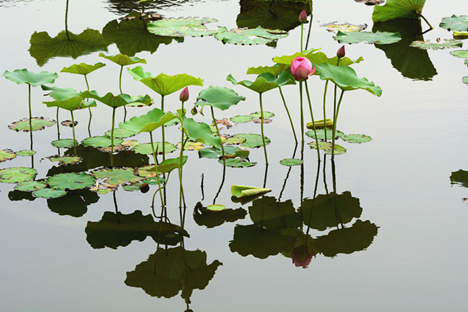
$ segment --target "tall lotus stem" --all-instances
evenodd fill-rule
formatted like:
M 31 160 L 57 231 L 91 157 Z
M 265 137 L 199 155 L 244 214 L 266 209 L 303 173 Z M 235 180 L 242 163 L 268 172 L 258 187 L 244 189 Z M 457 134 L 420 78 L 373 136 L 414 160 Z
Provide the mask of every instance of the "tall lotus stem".
M 283 94 L 282 91 L 281 87 L 279 87 L 279 91 L 283 101 L 284 106 L 286 110 L 290 123 L 293 133 L 296 144 L 298 143 L 296 134 L 292 119 L 289 111 Z
M 300 50 L 302 53 L 303 49 L 303 25 L 307 20 L 307 15 L 306 10 L 304 10 L 300 13 L 299 17 L 299 21 L 301 24 L 301 43 Z
M 165 125 L 162 125 L 162 154 L 163 152 L 162 156 L 164 162 L 165 159 Z M 164 95 L 161 95 L 161 109 L 164 113 Z
M 299 84 L 300 102 L 300 111 L 301 129 L 301 140 L 302 150 L 304 146 L 304 123 L 303 104 L 303 98 L 302 85 L 303 81 L 300 81 Z
M 119 78 L 119 86 L 120 94 L 124 93 L 122 91 L 121 83 L 122 85 L 122 79 L 123 65 L 121 65 L 121 68 Z M 124 121 L 125 123 L 127 112 L 126 107 L 124 105 Z
M 266 146 L 264 132 L 264 117 L 263 110 L 262 97 L 262 93 L 259 93 L 260 110 L 261 114 L 261 132 L 264 149 L 264 153 L 265 157 L 266 165 L 268 165 L 268 160 Z
M 326 99 L 327 89 L 329 81 L 328 79 L 325 84 L 323 99 L 323 113 L 324 127 L 324 131 L 325 141 L 327 141 L 327 136 L 326 115 Z
M 335 110 L 334 111 L 334 119 L 333 128 L 332 147 L 332 160 L 334 159 L 335 143 L 336 129 L 337 121 L 339 110 L 344 93 L 344 90 L 342 90 L 338 103 Z
M 88 125 L 88 131 L 90 138 L 91 136 L 91 129 L 90 131 L 91 126 L 91 122 L 92 116 L 91 107 L 88 107 L 88 109 L 90 117 Z M 89 87 L 89 84 L 87 79 L 87 75 L 85 73 L 84 77 L 87 88 L 88 93 L 90 89 Z
M 112 121 L 111 136 L 111 167 L 113 167 L 113 162 L 114 144 L 114 133 L 115 117 L 116 107 L 113 107 Z
M 211 110 L 212 117 L 213 121 L 214 124 L 218 135 L 221 141 L 220 144 L 222 152 L 223 166 L 226 166 L 225 159 L 225 153 L 223 144 L 221 136 L 217 124 L 214 113 L 214 110 L 212 106 L 210 106 Z
M 315 138 L 317 150 L 318 157 L 318 161 L 320 161 L 320 158 L 319 143 L 316 128 L 316 127 L 313 114 L 312 106 L 311 102 L 307 83 L 305 83 L 305 87 L 308 100 L 309 108 L 312 122 Z
M 155 192 L 153 196 L 153 204 L 154 202 L 154 198 L 156 194 L 157 191 L 159 191 L 160 195 L 161 207 L 164 207 L 164 202 L 161 189 L 161 185 L 159 177 L 158 167 L 157 163 L 156 152 L 154 148 L 154 146 L 152 132 L 150 132 L 150 138 L 152 150 L 154 161 L 155 168 L 156 172 L 156 177 L 158 184 L 158 190 L 156 191 Z
M 28 84 L 28 91 L 29 97 L 28 95 L 29 112 L 29 123 L 30 129 L 29 129 L 32 133 L 32 116 L 31 99 L 31 86 L 32 85 Z M 58 124 L 58 118 L 57 120 L 57 126 Z
M 70 111 L 72 120 L 72 124 L 73 136 L 74 152 L 76 156 L 77 150 L 76 152 L 76 147 L 75 130 L 75 123 L 74 118 L 73 111 Z

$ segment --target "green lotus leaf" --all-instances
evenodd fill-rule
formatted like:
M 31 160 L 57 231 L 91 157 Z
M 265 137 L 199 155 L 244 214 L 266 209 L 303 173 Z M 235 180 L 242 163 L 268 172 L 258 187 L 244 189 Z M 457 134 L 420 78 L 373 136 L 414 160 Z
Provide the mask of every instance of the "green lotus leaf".
M 265 111 L 263 113 L 263 118 L 266 119 L 270 118 L 275 116 L 275 114 L 271 112 Z M 249 115 L 253 118 L 261 118 L 261 112 L 257 111 L 257 112 L 252 113 Z
M 216 19 L 208 18 L 166 18 L 168 19 L 163 19 L 152 22 L 149 23 L 147 27 L 149 32 L 161 36 L 181 37 L 188 36 L 197 37 L 204 36 L 208 36 L 213 35 L 219 32 L 219 30 L 210 30 L 203 26 L 207 23 L 216 22 L 218 21 Z
M 141 59 L 137 57 L 130 57 L 127 55 L 120 54 L 108 56 L 100 52 L 99 56 L 109 60 L 119 65 L 124 66 L 131 65 L 139 63 L 142 63 L 146 64 L 147 63 L 145 59 Z
M 333 130 L 328 128 L 323 128 L 321 129 L 317 129 L 316 131 L 318 140 L 325 140 L 325 132 L 327 140 L 331 140 L 333 135 Z M 306 135 L 315 140 L 315 135 L 314 131 L 308 131 L 307 130 Z M 344 134 L 343 132 L 336 130 L 335 134 L 335 138 L 338 138 L 343 136 Z
M 302 160 L 293 158 L 288 158 L 290 159 L 284 159 L 280 161 L 280 165 L 281 164 L 285 166 L 293 166 L 300 165 L 304 162 Z
M 364 42 L 380 44 L 391 44 L 400 41 L 401 37 L 399 33 L 393 33 L 381 32 L 377 31 L 376 33 L 368 32 L 355 32 L 347 33 L 338 31 L 337 36 L 332 37 L 340 43 L 355 43 Z
M 52 91 L 47 95 L 49 95 L 56 100 L 61 101 L 62 101 L 75 97 L 80 96 L 80 92 L 79 92 L 72 88 L 68 88 L 50 87 L 45 85 L 41 85 L 42 90 L 47 91 Z
M 130 75 L 133 76 L 134 80 L 140 81 L 141 80 L 145 78 L 152 78 L 152 74 L 144 71 L 142 66 L 138 66 L 132 69 L 128 68 L 127 70 Z
M 211 86 L 208 88 L 203 90 L 199 93 L 197 98 L 198 100 L 195 105 L 204 106 L 208 105 L 217 108 L 221 110 L 225 110 L 232 106 L 237 104 L 241 101 L 245 101 L 245 97 L 239 95 L 233 90 L 228 88 L 222 87 Z
M 120 94 L 116 96 L 109 92 L 103 97 L 99 96 L 96 91 L 86 91 L 81 94 L 81 97 L 86 98 L 92 98 L 101 102 L 110 107 L 115 108 L 127 105 L 128 104 L 139 102 L 149 104 L 152 100 L 148 95 L 137 97 L 132 97 L 127 94 Z
M 96 148 L 100 147 L 101 148 L 106 148 L 111 146 L 112 142 L 110 138 L 106 136 L 97 136 L 93 137 L 90 137 L 83 140 L 84 147 L 91 146 Z M 123 142 L 123 140 L 121 139 L 115 139 L 114 137 L 114 146 L 119 144 Z
M 234 222 L 240 219 L 244 219 L 247 213 L 245 209 L 240 208 L 236 209 L 227 209 L 220 211 L 212 211 L 207 209 L 207 207 L 203 207 L 202 203 L 198 202 L 195 207 L 193 217 L 195 222 L 199 225 L 203 225 L 209 228 L 213 228 L 217 226 L 221 225 L 226 222 Z
M 16 158 L 16 154 L 11 150 L 7 149 L 8 150 L 0 150 L 0 162 L 6 161 L 9 160 Z
M 59 189 L 47 188 L 43 188 L 38 190 L 37 190 L 32 193 L 35 197 L 43 198 L 48 199 L 53 199 L 61 197 L 66 195 L 67 192 L 63 190 Z
M 293 76 L 288 73 L 283 71 L 277 78 L 272 73 L 268 72 L 263 73 L 258 76 L 254 82 L 248 80 L 238 81 L 230 74 L 227 76 L 227 80 L 232 82 L 235 86 L 239 84 L 249 89 L 258 93 L 262 93 L 270 90 L 275 88 L 283 86 L 287 84 L 295 84 L 295 80 Z
M 304 57 L 310 60 L 314 64 L 328 63 L 333 65 L 337 64 L 338 57 L 336 55 L 330 58 L 324 53 L 319 51 L 319 49 L 311 49 L 301 52 L 297 52 L 292 55 L 287 55 L 273 58 L 273 62 L 282 65 L 289 67 L 291 66 L 293 60 L 298 57 Z M 344 65 L 348 66 L 353 64 L 360 63 L 364 59 L 361 57 L 354 61 L 347 57 L 340 58 L 340 65 Z
M 183 121 L 183 127 L 186 134 L 191 140 L 201 142 L 208 146 L 212 146 L 219 147 L 221 144 L 221 138 L 214 136 L 212 130 L 211 132 L 210 126 L 202 122 L 197 122 L 191 118 L 187 118 L 183 115 L 179 117 L 181 117 Z
M 151 145 L 151 143 L 144 143 L 138 145 L 134 147 L 134 151 L 137 153 L 141 154 L 152 155 L 153 153 L 153 149 Z M 175 145 L 167 142 L 165 142 L 165 153 L 171 153 L 177 149 Z M 162 143 L 160 142 L 154 142 L 154 151 L 158 153 L 158 154 L 162 154 L 163 152 Z
M 137 134 L 139 132 L 132 131 L 134 130 L 119 128 L 115 128 L 113 134 L 115 139 L 116 138 L 125 138 L 133 136 Z M 105 135 L 109 137 L 111 136 L 111 130 L 110 130 L 106 132 Z
M 180 168 L 180 159 L 179 157 L 177 158 L 167 159 L 160 163 L 157 167 L 157 172 L 155 166 L 151 166 L 147 171 L 152 172 L 164 173 L 168 173 L 177 168 Z M 187 162 L 188 158 L 188 156 L 183 156 L 182 161 L 182 167 Z
M 456 39 L 467 39 L 468 37 L 468 31 L 453 31 L 453 37 Z
M 368 142 L 372 140 L 372 138 L 366 135 L 362 134 L 352 134 L 348 135 L 344 135 L 342 138 L 343 140 L 348 142 L 351 143 L 364 143 Z
M 84 102 L 82 97 L 78 96 L 76 96 L 63 101 L 54 101 L 48 102 L 46 101 L 42 102 L 48 106 L 46 107 L 59 107 L 66 110 L 73 111 L 82 108 L 82 106 Z
M 46 185 L 45 181 L 25 181 L 16 185 L 15 188 L 17 190 L 27 192 L 31 192 L 42 189 L 46 187 Z
M 36 151 L 30 150 L 23 150 L 16 152 L 16 155 L 19 156 L 31 156 L 36 154 Z
M 381 96 L 383 90 L 372 82 L 370 82 L 365 78 L 358 78 L 355 71 L 351 67 L 345 66 L 339 66 L 331 65 L 327 63 L 323 63 L 316 66 L 318 71 L 320 71 L 320 80 L 330 80 L 343 90 L 346 91 L 361 89 L 366 90 L 375 95 Z
M 271 30 L 265 29 L 260 26 L 254 29 L 232 29 L 228 31 L 225 26 L 220 27 L 218 32 L 215 36 L 216 38 L 224 43 L 240 44 L 245 45 L 251 45 L 266 44 L 271 43 L 287 36 L 287 32 L 280 30 Z
M 136 146 L 140 144 L 140 142 L 136 140 L 125 140 L 127 141 L 123 141 L 120 145 L 131 148 Z
M 83 172 L 79 173 L 72 172 L 68 173 L 57 174 L 53 176 L 48 177 L 47 184 L 56 189 L 61 190 L 72 190 L 83 189 L 92 187 L 95 183 L 95 178 L 92 176 L 90 176 Z
M 31 56 L 35 58 L 38 65 L 42 66 L 51 58 L 59 56 L 71 57 L 75 59 L 82 55 L 89 54 L 98 51 L 107 51 L 107 46 L 102 35 L 99 31 L 91 29 L 86 29 L 81 34 L 77 35 L 65 30 L 61 32 L 55 37 L 51 38 L 47 32 L 34 32 L 30 40 L 31 45 L 29 51 Z
M 220 147 L 208 147 L 210 148 L 206 148 L 199 150 L 199 156 L 202 157 L 208 158 L 217 159 L 223 155 L 222 151 Z M 231 146 L 224 146 L 224 150 L 225 156 L 229 158 L 232 154 L 233 157 L 238 151 L 242 151 L 239 147 Z
M 467 58 L 468 60 L 468 50 L 458 50 L 454 51 L 451 51 L 450 54 L 456 57 L 463 58 Z
M 0 182 L 3 183 L 18 183 L 26 181 L 31 180 L 35 177 L 37 173 L 36 169 L 23 167 L 12 167 L 10 168 L 0 169 Z
M 468 84 L 468 76 L 466 76 L 462 78 L 462 82 L 466 84 Z
M 335 33 L 339 31 L 344 32 L 359 32 L 364 30 L 367 28 L 367 24 L 356 25 L 348 23 L 339 24 L 335 21 L 333 22 L 332 22 L 321 25 L 322 27 L 326 28 L 327 31 L 331 32 L 335 32 Z
M 247 74 L 254 74 L 259 75 L 263 73 L 267 72 L 271 73 L 275 77 L 279 75 L 282 71 L 286 70 L 290 65 L 289 63 L 289 66 L 285 64 L 276 64 L 272 66 L 251 67 L 247 69 Z
M 200 150 L 204 148 L 205 146 L 203 143 L 189 140 L 186 143 L 185 141 L 184 150 Z M 177 145 L 177 148 L 180 149 L 182 145 L 180 141 Z
M 55 120 L 49 120 L 42 117 L 36 118 L 38 117 L 34 117 L 30 119 L 26 118 L 25 118 L 16 122 L 15 122 L 8 126 L 9 129 L 17 131 L 22 131 L 26 132 L 30 131 L 32 126 L 32 131 L 42 130 L 55 124 Z M 31 127 L 30 126 L 30 121 L 31 123 Z
M 335 144 L 334 147 L 334 155 L 338 155 L 346 153 L 347 150 L 343 147 L 337 144 Z M 331 148 L 329 149 L 324 150 L 324 152 L 328 154 L 332 154 L 332 150 Z
M 250 148 L 254 148 L 263 146 L 262 136 L 257 134 L 247 134 L 243 133 L 245 134 L 236 134 L 232 137 L 237 138 L 242 138 L 246 141 L 241 144 L 241 147 Z M 265 139 L 265 144 L 269 144 L 271 141 L 266 136 Z
M 147 114 L 136 117 L 133 117 L 129 120 L 123 123 L 120 123 L 119 128 L 126 129 L 136 133 L 145 132 L 151 132 L 167 123 L 168 122 L 178 117 L 171 113 L 164 113 L 161 109 L 155 108 L 147 113 Z
M 383 22 L 395 19 L 405 18 L 410 19 L 418 19 L 422 12 L 426 0 L 387 0 L 384 6 L 375 6 L 372 16 L 373 23 L 379 22 Z
M 239 115 L 235 116 L 230 118 L 230 119 L 232 122 L 239 123 L 244 123 L 249 122 L 253 120 L 253 117 L 248 115 Z
M 232 185 L 231 188 L 231 194 L 236 197 L 238 198 L 252 196 L 256 195 L 263 194 L 270 192 L 272 190 L 268 189 L 259 187 L 248 186 L 244 185 Z
M 54 147 L 61 148 L 69 148 L 73 147 L 79 143 L 75 140 L 71 139 L 59 139 L 51 142 L 51 143 Z
M 53 162 L 59 162 L 60 165 L 67 165 L 76 164 L 82 161 L 82 160 L 80 157 L 76 156 L 52 156 L 47 158 Z
M 105 66 L 106 64 L 99 62 L 93 65 L 87 64 L 86 63 L 74 64 L 68 67 L 65 67 L 60 71 L 63 72 L 75 74 L 86 75 L 96 70 Z
M 237 158 L 232 158 L 226 159 L 224 162 L 221 158 L 218 162 L 224 164 L 229 167 L 238 168 L 252 167 L 252 166 L 256 165 L 256 162 L 250 162 L 244 159 L 244 157 L 235 157 Z
M 205 209 L 212 211 L 217 211 L 215 212 L 226 210 L 226 207 L 224 205 L 216 204 L 212 204 L 214 205 L 210 205 Z
M 462 47 L 463 43 L 460 41 L 452 39 L 444 39 L 444 42 L 432 43 L 429 41 L 414 41 L 411 43 L 411 47 L 415 47 L 417 48 L 426 50 L 431 49 L 436 50 L 448 48 Z
M 45 71 L 38 73 L 31 72 L 26 69 L 17 69 L 10 73 L 7 69 L 4 73 L 3 76 L 8 79 L 19 84 L 25 83 L 35 87 L 39 85 L 48 84 L 52 84 L 58 77 L 57 73 L 52 73 Z
M 462 15 L 458 16 L 454 14 L 450 17 L 444 17 L 439 25 L 442 28 L 452 31 L 459 31 L 461 32 L 468 31 L 468 16 L 466 15 Z
M 132 168 L 122 169 L 124 168 L 114 168 L 112 169 L 103 169 L 92 172 L 95 177 L 99 179 L 104 179 L 105 182 L 111 185 L 115 185 L 122 184 L 126 182 L 131 183 L 136 183 L 144 178 L 137 176 Z

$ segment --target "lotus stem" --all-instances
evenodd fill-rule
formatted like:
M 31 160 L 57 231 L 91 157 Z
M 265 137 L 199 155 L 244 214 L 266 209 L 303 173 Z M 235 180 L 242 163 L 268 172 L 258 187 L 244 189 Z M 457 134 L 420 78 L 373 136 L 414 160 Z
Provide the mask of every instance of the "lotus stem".
M 183 153 L 185 146 L 186 143 L 188 139 L 184 141 L 184 130 L 183 125 L 182 123 L 181 136 L 181 140 L 180 145 L 181 143 L 181 149 L 179 159 L 179 174 L 180 192 L 179 203 L 180 207 L 183 199 L 184 204 L 185 206 L 185 200 L 183 186 L 182 178 L 183 172 Z M 182 106 L 182 112 L 184 112 L 184 101 L 180 102 L 182 103 L 181 108 Z
M 112 121 L 111 134 L 111 167 L 113 167 L 113 162 L 114 144 L 114 133 L 115 115 L 116 109 L 117 108 L 113 107 Z
M 327 141 L 327 137 L 326 116 L 326 99 L 327 89 L 329 81 L 328 79 L 325 84 L 323 99 L 323 113 L 324 127 L 324 131 L 325 141 Z
M 433 27 L 429 22 L 422 14 L 418 13 L 419 16 L 427 23 L 431 30 L 434 29 Z
M 335 144 L 336 130 L 337 121 L 339 110 L 344 93 L 344 90 L 342 90 L 338 103 L 338 104 L 334 113 L 333 133 L 332 144 L 332 162 L 334 159 Z
M 268 160 L 266 146 L 264 132 L 264 117 L 263 110 L 262 97 L 262 93 L 259 93 L 259 98 L 261 117 L 261 132 L 264 149 L 264 153 L 265 157 L 266 165 L 268 165 Z
M 303 106 L 303 102 L 302 83 L 304 82 L 300 81 L 299 83 L 300 101 L 300 111 L 301 129 L 301 143 L 302 149 L 303 151 L 304 143 L 304 121 Z
M 283 101 L 284 106 L 286 110 L 290 123 L 293 133 L 296 144 L 298 143 L 296 134 L 292 119 L 288 108 L 283 94 L 282 91 L 281 87 L 279 87 L 279 91 Z
M 121 65 L 121 68 L 119 78 L 119 86 L 120 94 L 123 94 L 121 84 L 122 86 L 122 79 L 123 65 Z M 125 123 L 127 112 L 126 107 L 124 105 L 124 117 L 123 119 Z
M 32 85 L 28 84 L 28 97 L 29 113 L 29 122 L 30 130 L 32 133 L 32 116 L 31 99 L 31 86 Z M 58 111 L 58 108 L 57 109 Z M 58 121 L 57 122 L 58 124 Z
M 59 120 L 59 107 L 57 107 L 56 116 L 56 120 L 57 128 L 58 136 L 60 139 L 60 135 Z M 31 122 L 30 120 L 30 127 L 32 127 Z M 30 119 L 31 121 L 31 118 Z
M 75 157 L 77 152 L 76 150 L 76 146 L 75 131 L 75 123 L 74 118 L 73 111 L 70 111 L 72 120 L 72 123 L 73 137 L 74 151 Z
M 300 52 L 304 51 L 303 50 L 303 24 L 301 21 L 301 39 Z
M 308 33 L 305 48 L 306 51 L 307 49 L 310 37 L 311 30 L 313 18 L 313 11 L 312 0 L 309 0 L 310 10 L 311 14 L 310 15 L 310 19 Z
M 153 195 L 153 206 L 154 204 L 154 198 L 156 194 L 157 191 L 159 190 L 160 195 L 161 207 L 164 207 L 164 202 L 161 189 L 161 185 L 159 177 L 158 167 L 157 163 L 156 152 L 154 148 L 154 144 L 153 139 L 152 132 L 150 132 L 150 138 L 152 150 L 154 161 L 156 174 L 156 178 L 158 183 L 158 188 Z M 167 181 L 166 182 L 167 184 Z
M 163 152 L 162 156 L 164 162 L 165 159 L 165 125 L 162 125 L 162 154 Z M 164 95 L 161 95 L 161 109 L 164 113 Z
M 214 110 L 212 106 L 210 106 L 211 110 L 212 117 L 213 121 L 214 124 L 218 135 L 220 139 L 220 144 L 222 152 L 223 166 L 226 166 L 225 153 L 223 144 L 221 136 L 217 124 L 214 113 Z
M 67 37 L 67 40 L 71 40 L 70 39 L 68 31 L 68 14 L 69 4 L 69 0 L 66 1 L 65 19 L 65 29 Z
M 319 163 L 320 161 L 320 156 L 319 143 L 316 128 L 315 122 L 313 114 L 312 106 L 309 93 L 308 86 L 307 82 L 306 81 L 305 86 L 306 92 L 308 100 L 309 108 L 314 132 L 317 150 L 318 158 Z

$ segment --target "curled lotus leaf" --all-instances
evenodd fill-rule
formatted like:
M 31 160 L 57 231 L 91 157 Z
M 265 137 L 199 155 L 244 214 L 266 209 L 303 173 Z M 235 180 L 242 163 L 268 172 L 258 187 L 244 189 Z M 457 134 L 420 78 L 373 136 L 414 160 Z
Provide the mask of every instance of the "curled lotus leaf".
M 113 55 L 108 56 L 100 52 L 99 56 L 109 60 L 119 65 L 124 66 L 131 65 L 139 63 L 142 63 L 147 64 L 146 60 L 138 58 L 139 57 L 129 57 L 131 56 L 121 54 Z
M 79 173 L 72 172 L 68 173 L 57 174 L 53 176 L 48 177 L 47 184 L 56 189 L 61 190 L 74 190 L 87 188 L 91 188 L 95 183 L 95 178 L 83 172 Z
M 398 19 L 404 18 L 409 19 L 418 19 L 422 13 L 424 5 L 427 0 L 387 0 L 385 6 L 375 6 L 372 16 L 373 23 L 379 22 L 383 22 Z
M 452 31 L 460 31 L 458 32 L 468 31 L 468 16 L 466 15 L 462 15 L 458 16 L 454 14 L 450 17 L 444 17 L 439 25 L 442 28 Z
M 12 167 L 10 168 L 0 169 L 0 182 L 3 183 L 18 183 L 34 179 L 37 173 L 36 169 L 24 167 Z
M 338 30 L 337 36 L 332 37 L 340 43 L 355 43 L 364 42 L 380 44 L 380 45 L 387 44 L 391 44 L 400 41 L 401 37 L 399 33 L 379 32 L 378 30 L 376 33 L 368 32 L 354 32 L 346 33 Z
M 49 95 L 56 100 L 61 101 L 71 98 L 75 97 L 80 96 L 80 92 L 79 92 L 72 88 L 68 88 L 50 87 L 45 85 L 41 85 L 42 90 L 45 91 L 51 91 L 46 95 Z
M 26 69 L 17 69 L 10 73 L 7 69 L 4 73 L 3 76 L 8 79 L 19 84 L 25 83 L 35 87 L 39 85 L 48 84 L 53 84 L 58 77 L 57 73 L 52 73 L 45 71 L 38 73 L 31 72 Z
M 289 73 L 284 71 L 276 78 L 272 73 L 268 72 L 263 73 L 257 76 L 256 80 L 252 82 L 248 80 L 237 81 L 231 74 L 227 76 L 227 80 L 232 82 L 235 85 L 241 85 L 249 89 L 258 93 L 263 93 L 270 90 L 289 84 L 295 84 L 295 80 L 293 76 Z
M 411 43 L 411 47 L 415 47 L 421 49 L 427 50 L 430 49 L 437 50 L 441 49 L 450 48 L 462 47 L 463 43 L 460 41 L 452 39 L 445 39 L 441 42 L 432 43 L 429 41 L 414 41 Z
M 215 136 L 211 130 L 210 126 L 202 122 L 197 122 L 192 118 L 186 118 L 183 114 L 181 117 L 182 118 L 183 126 L 185 133 L 191 140 L 201 142 L 208 146 L 212 146 L 219 147 L 221 144 L 221 139 Z
M 339 66 L 331 65 L 327 63 L 323 63 L 316 66 L 318 71 L 320 71 L 320 80 L 329 80 L 336 84 L 340 88 L 344 91 L 347 91 L 361 89 L 366 90 L 375 95 L 381 96 L 382 90 L 379 86 L 375 86 L 374 82 L 370 82 L 365 78 L 358 78 L 355 71 L 351 67 L 345 66 Z
M 136 183 L 144 178 L 137 176 L 132 168 L 125 168 L 127 169 L 119 168 L 114 168 L 112 169 L 104 169 L 95 171 L 92 173 L 96 178 L 100 179 L 104 179 L 104 182 L 114 186 L 128 182 L 129 183 Z
M 247 74 L 254 74 L 258 75 L 267 72 L 269 72 L 275 76 L 276 77 L 283 71 L 290 67 L 285 64 L 274 64 L 276 65 L 268 66 L 251 67 L 247 69 Z
M 27 192 L 31 192 L 42 189 L 46 187 L 45 181 L 25 181 L 16 185 L 15 188 L 17 190 Z
M 226 206 L 218 204 L 212 204 L 214 205 L 210 205 L 205 209 L 212 211 L 216 211 L 214 212 L 226 210 Z
M 179 168 L 184 165 L 187 161 L 188 160 L 188 156 L 183 156 L 182 158 L 182 162 L 181 162 L 179 157 L 170 159 L 167 159 L 160 163 L 157 167 L 153 166 L 147 169 L 147 171 L 152 172 L 164 173 L 168 173 L 177 168 Z
M 155 108 L 144 115 L 132 117 L 131 119 L 123 123 L 120 123 L 119 127 L 136 133 L 145 132 L 151 132 L 167 123 L 172 120 L 178 117 L 171 113 L 164 113 L 161 109 Z
M 219 32 L 219 30 L 210 30 L 205 27 L 205 24 L 213 22 L 217 22 L 217 20 L 212 18 L 208 18 L 171 18 L 163 19 L 152 22 L 149 23 L 147 27 L 149 32 L 161 36 L 181 37 L 188 36 L 197 37 L 204 36 L 208 36 L 213 35 Z
M 92 65 L 84 63 L 74 64 L 68 67 L 65 67 L 60 71 L 63 72 L 75 74 L 86 75 L 96 70 L 105 66 L 106 66 L 106 64 L 99 62 L 93 65 Z
M 32 131 L 35 131 L 42 130 L 55 124 L 55 120 L 51 120 L 41 117 L 34 117 L 30 119 L 28 118 L 24 118 L 9 125 L 8 128 L 12 130 L 19 131 L 29 132 L 32 126 Z M 31 127 L 30 125 L 31 122 Z
M 5 150 L 0 150 L 0 162 L 6 161 L 9 160 L 16 158 L 16 155 L 12 150 L 8 149 L 3 149 Z
M 232 29 L 228 31 L 226 27 L 222 26 L 223 27 L 219 27 L 219 32 L 215 36 L 216 38 L 224 43 L 238 44 L 247 45 L 251 45 L 266 44 L 274 42 L 282 38 L 286 37 L 288 33 L 286 31 L 278 30 L 273 30 L 265 29 L 260 26 L 254 29 Z
M 245 97 L 238 95 L 234 90 L 223 87 L 211 86 L 208 88 L 203 90 L 199 93 L 197 98 L 198 100 L 195 105 L 203 106 L 208 105 L 217 108 L 221 110 L 225 110 L 238 103 L 245 100 Z
M 37 190 L 32 193 L 35 197 L 43 198 L 48 199 L 53 199 L 61 197 L 66 195 L 67 192 L 65 190 L 49 188 L 44 188 Z
M 32 150 L 23 150 L 16 152 L 16 155 L 19 156 L 23 156 L 23 157 L 35 155 L 36 153 L 36 151 Z

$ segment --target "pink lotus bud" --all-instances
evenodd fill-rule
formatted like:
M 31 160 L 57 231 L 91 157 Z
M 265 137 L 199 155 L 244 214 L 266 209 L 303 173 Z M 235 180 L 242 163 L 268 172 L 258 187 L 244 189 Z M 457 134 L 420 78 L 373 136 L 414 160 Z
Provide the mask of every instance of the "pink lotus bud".
M 312 76 L 316 71 L 316 67 L 312 68 L 312 63 L 306 58 L 302 57 L 298 57 L 292 61 L 291 68 L 291 72 L 296 80 L 300 81 L 306 79 L 310 76 Z
M 291 253 L 292 262 L 294 263 L 296 267 L 300 267 L 307 268 L 315 254 L 315 253 L 312 247 L 306 246 L 305 245 L 294 248 Z
M 181 92 L 179 96 L 180 101 L 182 102 L 186 102 L 189 98 L 189 92 L 188 87 L 185 87 Z
M 337 54 L 338 58 L 343 58 L 345 55 L 345 47 L 344 45 L 342 46 L 338 49 Z
M 299 17 L 299 21 L 300 23 L 304 23 L 307 22 L 307 14 L 305 10 L 304 10 L 300 13 Z

